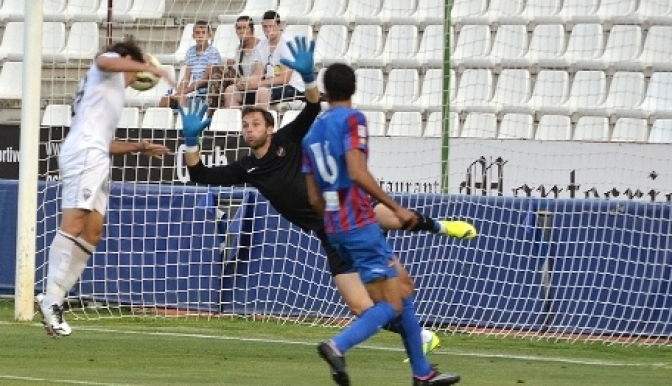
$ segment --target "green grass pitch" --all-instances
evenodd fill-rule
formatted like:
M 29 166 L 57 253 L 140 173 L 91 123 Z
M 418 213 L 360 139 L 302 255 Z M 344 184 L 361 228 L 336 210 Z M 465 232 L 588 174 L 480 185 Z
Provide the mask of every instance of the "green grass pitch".
M 13 322 L 13 303 L 4 300 L 0 305 L 0 385 L 170 385 L 311 386 L 332 385 L 327 365 L 318 358 L 315 348 L 316 343 L 336 333 L 337 329 L 278 323 L 274 321 L 260 322 L 226 319 L 130 318 L 87 321 L 70 319 L 74 331 L 71 337 L 54 339 L 48 338 L 35 319 L 32 323 Z M 513 338 L 497 338 L 459 334 L 442 336 L 443 347 L 430 356 L 430 361 L 446 371 L 455 371 L 463 376 L 460 386 L 512 385 L 537 386 L 574 386 L 579 385 L 602 386 L 660 386 L 672 384 L 672 347 L 645 347 L 613 345 L 598 343 L 569 343 Z M 354 349 L 347 355 L 347 363 L 354 385 L 390 386 L 410 384 L 410 371 L 397 336 L 387 332 L 382 332 L 362 347 Z

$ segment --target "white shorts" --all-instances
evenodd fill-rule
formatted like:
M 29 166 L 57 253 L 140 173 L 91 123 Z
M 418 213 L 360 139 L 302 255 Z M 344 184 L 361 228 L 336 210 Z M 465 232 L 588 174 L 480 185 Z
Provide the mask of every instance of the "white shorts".
M 59 158 L 59 164 L 61 184 L 61 208 L 73 208 L 99 212 L 105 216 L 107 207 L 109 191 L 110 155 L 98 149 L 89 148 L 67 154 L 60 153 Z

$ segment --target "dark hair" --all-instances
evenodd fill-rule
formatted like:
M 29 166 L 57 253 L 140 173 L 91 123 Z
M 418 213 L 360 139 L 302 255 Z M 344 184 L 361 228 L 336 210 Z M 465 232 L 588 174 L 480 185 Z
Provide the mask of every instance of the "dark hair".
M 200 27 L 206 27 L 207 29 L 209 34 L 212 34 L 212 28 L 208 22 L 203 20 L 199 20 L 195 22 L 193 28 Z
M 270 11 L 266 11 L 263 15 L 262 20 L 275 20 L 278 25 L 281 22 L 280 15 L 276 12 L 272 10 L 268 10 Z
M 254 31 L 254 23 L 251 17 L 246 15 L 241 15 L 236 19 L 236 23 L 242 21 L 247 22 L 251 30 Z
M 143 63 L 145 62 L 144 55 L 142 49 L 138 46 L 136 42 L 132 36 L 126 36 L 124 40 L 120 42 L 115 43 L 107 47 L 106 52 L 113 52 L 118 54 L 123 57 L 126 56 L 130 56 L 132 60 Z
M 356 90 L 356 78 L 354 70 L 348 65 L 341 63 L 334 63 L 327 68 L 324 75 L 323 81 L 328 100 L 331 102 L 346 101 L 350 99 Z
M 273 115 L 267 110 L 261 107 L 255 106 L 246 106 L 242 109 L 241 116 L 244 117 L 253 113 L 261 113 L 265 122 L 267 127 L 270 126 L 272 127 L 275 126 L 275 121 Z

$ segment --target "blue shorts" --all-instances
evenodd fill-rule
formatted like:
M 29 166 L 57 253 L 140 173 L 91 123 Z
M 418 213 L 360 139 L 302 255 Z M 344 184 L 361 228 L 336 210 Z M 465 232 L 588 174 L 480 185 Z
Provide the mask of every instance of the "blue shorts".
M 333 233 L 328 234 L 329 241 L 343 259 L 352 264 L 353 267 L 360 275 L 362 282 L 366 284 L 379 279 L 385 279 L 397 277 L 397 271 L 392 263 L 393 259 L 393 254 L 392 249 L 384 236 L 381 227 L 377 222 L 364 227 L 345 232 Z

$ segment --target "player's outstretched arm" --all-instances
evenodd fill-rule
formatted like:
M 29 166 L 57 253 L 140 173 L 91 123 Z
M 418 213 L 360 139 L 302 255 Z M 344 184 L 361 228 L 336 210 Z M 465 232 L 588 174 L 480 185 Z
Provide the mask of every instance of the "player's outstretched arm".
M 168 153 L 169 149 L 165 145 L 156 144 L 143 140 L 136 142 L 115 141 L 115 140 L 111 142 L 110 149 L 110 154 L 115 155 L 120 155 L 132 153 L 140 153 L 144 155 L 156 158 L 162 158 L 164 154 Z
M 96 60 L 96 65 L 101 71 L 110 72 L 141 72 L 145 71 L 153 74 L 166 80 L 171 86 L 175 87 L 175 82 L 171 75 L 167 71 L 162 68 L 158 67 L 146 62 L 140 62 L 133 60 L 129 57 L 121 57 L 100 55 Z
M 308 102 L 313 103 L 319 103 L 320 97 L 315 75 L 314 70 L 314 62 L 315 40 L 308 41 L 305 36 L 298 36 L 294 38 L 294 44 L 290 41 L 286 43 L 293 57 L 293 61 L 287 58 L 281 58 L 280 62 L 287 67 L 298 72 L 301 76 L 305 84 L 305 97 Z

